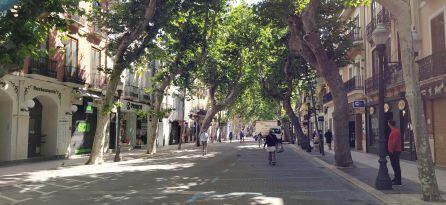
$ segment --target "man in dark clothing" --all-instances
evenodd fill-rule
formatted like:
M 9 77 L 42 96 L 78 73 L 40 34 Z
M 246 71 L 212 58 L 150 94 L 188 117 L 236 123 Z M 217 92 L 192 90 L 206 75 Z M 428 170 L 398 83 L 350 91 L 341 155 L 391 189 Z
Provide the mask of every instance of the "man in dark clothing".
M 244 142 L 244 135 L 243 131 L 240 131 L 239 138 L 240 136 L 240 143 Z
M 233 135 L 232 130 L 229 134 L 229 139 L 231 144 L 233 137 Z
M 325 136 L 326 142 L 329 148 L 329 150 L 332 150 L 332 140 L 333 136 L 331 131 L 329 128 L 325 134 Z
M 267 149 L 268 155 L 269 164 L 275 166 L 276 162 L 276 158 L 275 154 L 276 150 L 276 145 L 278 141 L 277 137 L 275 135 L 271 130 L 268 136 L 267 134 L 266 140 L 265 138 L 264 149 L 266 145 L 267 146 L 266 151 Z
M 389 122 L 388 120 L 388 125 L 391 129 L 391 130 L 388 141 L 388 151 L 390 158 L 391 164 L 395 174 L 395 176 L 391 183 L 394 185 L 401 185 L 401 173 L 400 162 L 401 144 L 401 134 L 398 128 L 396 128 L 396 124 L 394 120 L 390 120 Z

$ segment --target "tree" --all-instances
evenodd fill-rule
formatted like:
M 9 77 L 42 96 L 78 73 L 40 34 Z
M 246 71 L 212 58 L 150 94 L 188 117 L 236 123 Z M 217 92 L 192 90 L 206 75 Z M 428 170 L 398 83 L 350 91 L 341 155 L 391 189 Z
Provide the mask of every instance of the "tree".
M 406 90 L 406 98 L 408 102 L 411 119 L 411 123 L 413 127 L 417 157 L 418 174 L 422 191 L 422 199 L 425 201 L 441 201 L 441 197 L 436 179 L 435 168 L 432 157 L 426 125 L 422 99 L 419 84 L 419 76 L 417 64 L 415 62 L 415 54 L 413 50 L 412 24 L 411 7 L 411 0 L 375 0 L 389 10 L 396 19 L 396 27 L 398 31 L 400 40 L 402 60 L 402 65 Z M 368 0 L 346 0 L 346 3 L 355 6 L 362 4 L 367 4 L 371 2 Z
M 217 113 L 234 103 L 238 96 L 242 94 L 247 85 L 252 83 L 252 76 L 255 76 L 255 71 L 249 63 L 253 63 L 253 59 L 252 52 L 260 34 L 260 30 L 252 23 L 253 17 L 253 13 L 246 4 L 242 4 L 235 7 L 231 7 L 229 13 L 224 16 L 221 23 L 215 26 L 215 37 L 209 41 L 210 45 L 208 49 L 208 54 L 205 58 L 205 64 L 199 68 L 196 74 L 199 80 L 208 87 L 208 94 L 210 102 L 210 106 L 202 123 L 201 130 L 207 130 L 212 120 Z
M 157 34 L 161 24 L 165 21 L 168 10 L 169 1 L 144 0 L 143 2 L 135 0 L 133 1 L 127 1 L 123 2 L 117 1 L 110 3 L 110 11 L 103 11 L 100 9 L 93 11 L 92 18 L 94 18 L 100 26 L 105 28 L 110 36 L 115 36 L 111 40 L 108 46 L 109 55 L 114 57 L 113 67 L 111 71 L 109 84 L 104 98 L 102 104 L 102 108 L 98 115 L 98 120 L 91 154 L 86 164 L 95 164 L 102 163 L 103 159 L 103 153 L 105 146 L 105 133 L 109 120 L 108 116 L 113 106 L 113 100 L 122 72 L 134 62 L 139 59 L 147 47 Z M 132 10 L 132 14 L 127 12 Z
M 352 23 L 343 20 L 338 17 L 344 8 L 344 2 L 339 0 L 328 1 L 310 0 L 288 1 L 290 0 L 269 0 L 259 4 L 259 12 L 267 16 L 278 25 L 286 25 L 290 31 L 290 35 L 288 45 L 292 53 L 302 56 L 309 65 L 316 70 L 318 75 L 325 79 L 333 94 L 334 114 L 333 112 L 335 137 L 335 165 L 345 167 L 351 166 L 353 162 L 350 153 L 348 135 L 348 103 L 347 94 L 341 77 L 337 68 L 344 66 L 350 62 L 346 52 L 351 48 L 352 43 L 346 34 L 353 28 Z M 273 13 L 264 9 L 266 8 L 276 11 Z
M 157 39 L 157 43 L 150 49 L 152 52 L 149 56 L 149 60 L 159 60 L 164 66 L 155 71 L 155 76 L 152 80 L 152 85 L 150 93 L 152 94 L 151 103 L 151 108 L 149 112 L 148 139 L 148 145 L 147 154 L 154 154 L 156 151 L 155 141 L 157 134 L 156 132 L 159 120 L 165 116 L 166 111 L 161 109 L 161 104 L 165 95 L 165 90 L 172 82 L 178 86 L 182 91 L 191 87 L 190 74 L 199 64 L 203 54 L 200 53 L 200 47 L 205 47 L 207 39 L 202 39 L 202 34 L 208 30 L 209 12 L 213 13 L 214 18 L 223 10 L 219 1 L 184 1 L 179 4 L 176 13 L 172 13 L 171 19 L 165 26 L 162 32 Z M 175 78 L 178 74 L 180 78 Z
M 0 4 L 0 78 L 9 73 L 21 70 L 26 57 L 34 57 L 52 54 L 46 50 L 39 49 L 39 44 L 45 42 L 50 32 L 55 29 L 61 32 L 66 32 L 73 21 L 66 16 L 73 15 L 80 15 L 86 12 L 79 8 L 79 4 L 80 0 L 61 0 L 57 1 L 49 0 L 21 0 L 17 1 L 7 1 Z

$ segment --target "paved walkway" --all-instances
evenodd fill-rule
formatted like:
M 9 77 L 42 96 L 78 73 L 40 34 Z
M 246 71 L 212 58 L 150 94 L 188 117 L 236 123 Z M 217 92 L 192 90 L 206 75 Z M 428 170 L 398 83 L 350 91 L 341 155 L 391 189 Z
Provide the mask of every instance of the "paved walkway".
M 378 162 L 379 156 L 372 154 L 354 151 L 351 152 L 354 163 L 354 168 L 337 168 L 333 166 L 334 162 L 334 152 L 326 149 L 325 156 L 321 156 L 318 150 L 312 152 L 308 155 L 323 165 L 338 173 L 358 186 L 359 186 L 380 198 L 388 204 L 414 205 L 425 204 L 446 204 L 446 202 L 442 203 L 426 203 L 421 200 L 421 190 L 418 177 L 418 170 L 415 162 L 405 160 L 401 160 L 402 175 L 403 179 L 402 180 L 403 186 L 394 186 L 393 190 L 385 191 L 379 191 L 374 188 L 375 180 L 377 176 L 379 166 Z M 446 199 L 446 170 L 443 168 L 437 168 L 436 171 L 437 179 L 441 193 L 442 193 L 443 199 Z M 393 178 L 393 171 L 388 158 L 388 163 L 387 163 L 390 176 Z M 300 150 L 299 150 L 299 153 L 306 155 L 309 154 Z
M 52 160 L 33 162 L 25 162 L 14 165 L 15 164 L 9 164 L 5 166 L 0 166 L 0 176 L 5 175 L 11 174 L 15 174 L 19 172 L 30 172 L 42 170 L 58 169 L 66 167 L 70 167 L 84 165 L 88 159 L 88 155 L 76 155 L 78 156 L 73 156 L 69 159 Z M 145 148 L 141 149 L 134 149 L 130 150 L 127 146 L 122 146 L 121 152 L 122 160 L 125 161 L 136 159 L 144 157 L 147 157 Z M 169 146 L 158 147 L 157 152 L 154 157 L 158 157 L 168 153 L 173 150 L 177 150 L 178 145 L 167 145 Z M 113 162 L 115 154 L 113 153 L 106 153 L 104 161 L 107 163 Z M 184 150 L 185 149 L 195 146 L 195 143 L 186 143 L 181 145 Z M 13 182 L 15 180 L 0 180 L 0 186 Z
M 172 150 L 161 156 L 154 158 L 136 157 L 127 161 L 116 163 L 106 163 L 102 165 L 86 165 L 63 167 L 56 169 L 25 172 L 19 172 L 0 176 L 0 180 L 16 178 L 17 182 L 0 188 L 0 204 L 77 204 L 194 204 L 229 204 L 252 205 L 257 204 L 288 205 L 378 205 L 383 204 L 372 196 L 343 179 L 315 161 L 293 151 L 292 145 L 286 145 L 284 153 L 278 154 L 277 166 L 269 166 L 266 160 L 267 153 L 255 143 L 231 143 L 215 143 L 209 145 L 209 153 L 203 157 L 199 148 L 192 147 L 181 150 Z

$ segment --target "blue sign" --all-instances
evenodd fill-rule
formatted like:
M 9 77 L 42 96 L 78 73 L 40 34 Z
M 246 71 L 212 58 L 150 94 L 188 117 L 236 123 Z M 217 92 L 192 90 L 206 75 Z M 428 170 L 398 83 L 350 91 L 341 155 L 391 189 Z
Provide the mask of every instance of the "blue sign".
M 357 100 L 353 101 L 353 108 L 365 108 L 365 101 L 363 100 Z

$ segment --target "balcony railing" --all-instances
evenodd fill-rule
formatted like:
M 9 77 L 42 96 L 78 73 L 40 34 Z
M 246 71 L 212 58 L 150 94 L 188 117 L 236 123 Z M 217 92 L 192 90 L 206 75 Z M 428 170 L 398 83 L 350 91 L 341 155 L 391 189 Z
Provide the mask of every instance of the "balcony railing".
M 404 82 L 403 79 L 403 74 L 402 70 L 401 63 L 397 62 L 391 62 L 393 63 L 389 63 L 386 72 L 383 74 L 385 75 L 384 82 L 387 88 L 392 87 L 396 85 Z M 375 74 L 370 78 L 366 79 L 365 84 L 365 88 L 366 94 L 373 92 L 378 90 L 378 84 L 381 79 L 379 74 Z
M 442 51 L 444 52 L 438 52 L 433 54 L 418 61 L 419 67 L 419 75 L 420 81 L 426 80 L 433 77 L 446 74 L 446 51 Z
M 351 79 L 343 83 L 347 93 L 354 92 L 352 91 L 359 90 L 363 90 L 364 86 L 363 86 L 364 84 L 362 80 L 364 78 L 360 77 L 356 77 L 356 76 Z M 326 93 L 323 97 L 323 103 L 327 103 L 333 100 L 332 93 L 330 92 L 328 93 Z
M 333 100 L 333 98 L 331 92 L 324 94 L 323 99 L 323 103 L 327 103 Z
M 367 24 L 366 29 L 367 35 L 367 39 L 370 43 L 372 40 L 372 34 L 376 27 L 376 20 L 372 19 L 372 21 Z
M 361 77 L 356 76 L 352 78 L 344 83 L 345 88 L 347 92 L 348 93 L 357 90 L 363 90 L 363 78 Z
M 90 73 L 90 80 L 89 87 L 93 89 L 105 89 L 108 83 L 108 81 L 107 77 L 103 74 L 92 73 L 91 75 Z
M 350 37 L 352 41 L 352 42 L 356 42 L 361 41 L 363 40 L 362 36 L 361 31 L 360 29 L 355 29 L 350 32 Z
M 378 13 L 377 18 L 377 22 L 380 23 L 384 24 L 386 26 L 390 27 L 391 23 L 391 15 L 389 11 L 386 9 L 384 8 Z
M 86 79 L 85 74 L 85 70 L 80 69 L 79 67 L 69 66 L 64 66 L 64 82 L 69 82 L 79 84 L 85 84 Z
M 71 15 L 70 18 L 71 19 L 76 23 L 80 25 L 84 26 L 86 22 L 85 18 L 84 18 L 81 16 L 77 14 L 73 14 L 75 15 Z
M 28 73 L 31 74 L 37 74 L 53 78 L 56 78 L 57 74 L 57 62 L 44 57 L 39 57 L 41 58 L 32 58 L 30 61 L 30 63 Z

